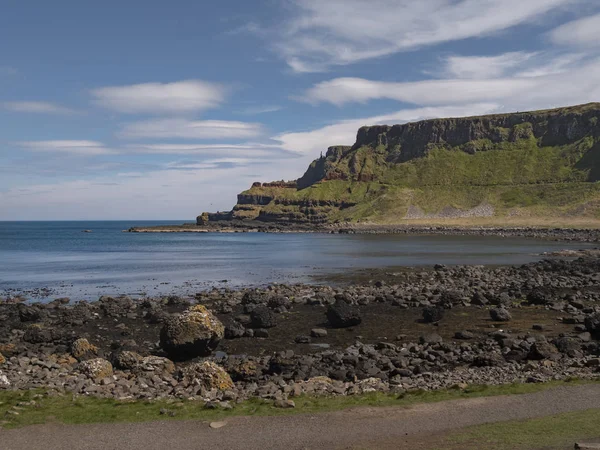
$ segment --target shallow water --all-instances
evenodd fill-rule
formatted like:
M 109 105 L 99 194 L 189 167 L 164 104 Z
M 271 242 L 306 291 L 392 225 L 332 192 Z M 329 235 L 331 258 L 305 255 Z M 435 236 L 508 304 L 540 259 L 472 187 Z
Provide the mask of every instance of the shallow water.
M 122 233 L 131 226 L 147 226 L 184 222 L 178 221 L 160 222 L 115 221 L 111 222 L 0 222 L 0 295 L 9 295 L 21 290 L 26 296 L 42 299 L 68 296 L 74 299 L 94 299 L 103 294 L 153 295 L 163 293 L 189 294 L 212 286 L 262 285 L 274 282 L 310 282 L 314 275 L 360 269 L 394 266 L 431 266 L 438 263 L 450 265 L 463 264 L 492 264 L 497 265 L 520 264 L 540 259 L 539 254 L 545 251 L 586 248 L 592 245 L 517 238 L 464 236 L 348 235 L 315 234 L 213 233 Z M 50 290 L 41 292 L 42 287 Z

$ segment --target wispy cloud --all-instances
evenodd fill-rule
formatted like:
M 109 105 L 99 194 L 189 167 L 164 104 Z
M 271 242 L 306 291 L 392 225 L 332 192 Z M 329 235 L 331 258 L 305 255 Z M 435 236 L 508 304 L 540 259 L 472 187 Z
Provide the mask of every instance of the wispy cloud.
M 230 144 L 225 143 L 221 144 L 133 144 L 125 146 L 123 151 L 129 153 L 151 154 L 174 155 L 214 155 L 245 156 L 251 155 L 258 156 L 271 155 L 280 152 L 280 146 L 273 144 L 256 143 L 236 144 Z
M 524 23 L 531 23 L 550 12 L 580 4 L 595 5 L 595 0 L 505 0 L 501 2 L 494 0 L 423 0 L 417 1 L 395 0 L 292 0 L 296 7 L 291 20 L 282 25 L 275 48 L 295 72 L 308 72 L 323 71 L 332 66 L 350 64 L 424 46 L 494 34 Z
M 239 110 L 239 114 L 251 115 L 255 115 L 268 113 L 275 112 L 282 110 L 281 106 L 272 105 L 274 106 L 263 106 L 249 107 L 240 111 Z
M 445 59 L 444 66 L 443 75 L 448 78 L 469 79 L 478 79 L 495 78 L 504 76 L 508 73 L 522 66 L 528 61 L 535 57 L 539 53 L 531 52 L 511 52 L 492 56 L 450 56 Z
M 201 139 L 247 139 L 259 137 L 263 132 L 262 124 L 233 121 L 208 120 L 202 121 L 195 121 L 184 119 L 156 119 L 129 123 L 123 126 L 119 136 L 126 138 L 158 138 Z
M 71 114 L 75 113 L 75 110 L 51 103 L 35 101 L 18 101 L 14 102 L 5 102 L 1 104 L 3 108 L 14 112 L 27 113 L 58 114 Z
M 37 152 L 56 153 L 62 153 L 81 156 L 92 156 L 112 154 L 117 152 L 106 147 L 101 143 L 96 141 L 82 140 L 48 140 L 46 141 L 28 141 L 18 142 L 17 145 L 25 150 Z
M 595 47 L 600 47 L 600 14 L 598 14 L 567 23 L 557 28 L 550 33 L 551 40 L 556 44 L 567 45 L 573 45 Z
M 176 114 L 197 112 L 217 107 L 225 100 L 227 88 L 220 84 L 197 80 L 187 80 L 169 83 L 148 83 L 123 86 L 105 87 L 92 90 L 91 93 L 98 104 L 109 109 L 124 113 Z
M 509 109 L 524 109 L 548 107 L 596 101 L 600 98 L 600 87 L 597 82 L 600 72 L 600 59 L 592 58 L 583 62 L 567 71 L 557 70 L 563 60 L 554 65 L 551 60 L 543 70 L 537 73 L 526 70 L 509 77 L 482 79 L 443 79 L 412 82 L 385 82 L 354 78 L 338 78 L 320 83 L 308 90 L 302 99 L 312 103 L 328 102 L 337 105 L 342 105 L 355 102 L 363 103 L 372 100 L 387 99 L 419 105 L 479 103 L 480 102 L 497 102 Z

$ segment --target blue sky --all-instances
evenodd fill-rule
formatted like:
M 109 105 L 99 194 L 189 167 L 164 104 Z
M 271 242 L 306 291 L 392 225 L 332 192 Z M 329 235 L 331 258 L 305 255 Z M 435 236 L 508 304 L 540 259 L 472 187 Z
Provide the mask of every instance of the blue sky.
M 231 209 L 236 194 L 254 182 L 301 177 L 308 163 L 332 144 L 352 144 L 358 127 L 380 123 L 400 123 L 428 118 L 535 109 L 600 101 L 600 4 L 595 0 L 267 0 L 178 1 L 138 0 L 100 2 L 4 0 L 0 6 L 0 153 L 0 220 L 109 219 L 192 219 L 202 211 Z

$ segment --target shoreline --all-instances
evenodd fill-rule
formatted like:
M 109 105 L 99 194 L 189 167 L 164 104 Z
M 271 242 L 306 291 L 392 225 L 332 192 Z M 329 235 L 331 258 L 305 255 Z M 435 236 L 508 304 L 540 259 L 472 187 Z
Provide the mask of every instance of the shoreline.
M 387 234 L 481 236 L 522 237 L 545 239 L 559 241 L 584 242 L 600 242 L 600 228 L 593 228 L 537 226 L 492 226 L 474 225 L 466 226 L 444 225 L 412 225 L 408 224 L 392 225 L 355 225 L 341 224 L 322 226 L 299 226 L 263 223 L 259 224 L 230 223 L 216 223 L 210 226 L 202 226 L 193 224 L 167 225 L 152 227 L 133 227 L 123 232 L 138 233 L 310 233 L 333 234 Z
M 0 303 L 0 389 L 14 390 L 49 389 L 57 392 L 122 399 L 193 398 L 218 405 L 258 398 L 284 405 L 298 395 L 352 395 L 374 391 L 400 393 L 416 389 L 431 390 L 446 389 L 458 384 L 501 384 L 539 382 L 572 378 L 597 379 L 600 374 L 600 261 L 599 257 L 573 260 L 548 260 L 517 266 L 491 268 L 476 266 L 445 267 L 440 265 L 431 270 L 400 272 L 385 280 L 377 278 L 351 286 L 313 285 L 272 285 L 264 289 L 215 289 L 190 297 L 166 296 L 135 301 L 127 297 L 102 297 L 96 302 L 70 303 L 69 299 L 59 299 L 47 304 L 7 301 Z M 201 315 L 203 331 L 190 341 L 165 340 L 175 325 L 197 313 Z M 215 333 L 208 354 L 196 354 L 197 345 L 208 345 L 206 333 Z

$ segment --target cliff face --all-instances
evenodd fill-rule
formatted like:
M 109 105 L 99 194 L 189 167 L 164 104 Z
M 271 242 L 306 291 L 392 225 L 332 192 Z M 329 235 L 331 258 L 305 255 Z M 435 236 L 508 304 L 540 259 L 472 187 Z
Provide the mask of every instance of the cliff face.
M 303 176 L 294 182 L 256 183 L 248 190 L 238 196 L 238 203 L 231 213 L 231 218 L 300 223 L 323 223 L 339 220 L 396 220 L 433 217 L 449 211 L 453 214 L 477 214 L 481 211 L 494 215 L 523 213 L 524 209 L 542 206 L 537 213 L 552 207 L 556 212 L 562 207 L 582 208 L 588 214 L 597 210 L 581 206 L 595 197 L 598 186 L 594 182 L 600 179 L 600 103 L 542 111 L 463 118 L 438 119 L 391 126 L 373 126 L 359 128 L 355 145 L 330 147 L 325 155 L 313 162 Z M 552 191 L 556 189 L 561 204 L 552 205 Z

